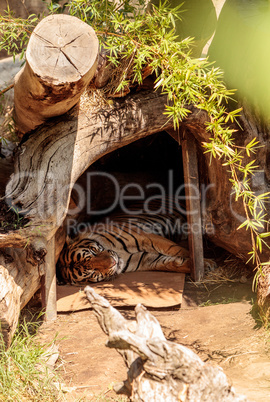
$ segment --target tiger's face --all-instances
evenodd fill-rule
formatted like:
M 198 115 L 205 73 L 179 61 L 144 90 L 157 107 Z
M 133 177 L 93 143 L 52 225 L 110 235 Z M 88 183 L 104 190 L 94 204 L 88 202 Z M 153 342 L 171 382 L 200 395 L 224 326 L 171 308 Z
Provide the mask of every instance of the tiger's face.
M 97 282 L 107 280 L 117 275 L 121 272 L 123 263 L 121 259 L 115 251 L 105 249 L 101 244 L 96 241 L 88 239 L 82 239 L 76 241 L 73 243 L 66 245 L 59 258 L 57 265 L 58 272 L 61 271 L 61 275 L 65 281 L 72 284 L 76 284 L 79 282 Z

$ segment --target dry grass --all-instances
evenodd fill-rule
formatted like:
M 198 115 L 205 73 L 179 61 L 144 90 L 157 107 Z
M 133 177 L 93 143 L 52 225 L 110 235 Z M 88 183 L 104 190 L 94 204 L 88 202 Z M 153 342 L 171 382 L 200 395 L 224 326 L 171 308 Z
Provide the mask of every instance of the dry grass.
M 232 282 L 236 283 L 237 282 L 245 283 L 247 280 L 247 278 L 251 276 L 251 272 L 248 268 L 246 264 L 239 258 L 231 254 L 230 254 L 225 258 L 223 258 L 217 261 L 217 267 L 212 271 L 208 271 L 205 276 L 201 283 L 204 284 L 212 284 L 217 283 Z
M 106 108 L 111 107 L 113 103 L 113 101 L 107 99 L 103 89 L 98 89 L 95 87 L 90 85 L 84 92 L 80 98 L 80 107 L 82 111 L 87 111 L 90 107 L 93 112 L 103 107 Z
M 12 94 L 5 94 L 7 95 L 2 95 L 0 98 L 0 138 L 13 142 L 17 142 L 18 138 L 15 132 L 15 127 L 13 118 L 14 108 L 13 98 Z

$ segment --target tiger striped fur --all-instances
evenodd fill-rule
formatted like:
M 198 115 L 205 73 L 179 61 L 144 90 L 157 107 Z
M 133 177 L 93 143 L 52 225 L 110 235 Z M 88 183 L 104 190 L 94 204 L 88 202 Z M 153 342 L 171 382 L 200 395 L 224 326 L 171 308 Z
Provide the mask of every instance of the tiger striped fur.
M 89 282 L 97 282 L 110 279 L 124 272 L 139 271 L 170 271 L 186 273 L 190 272 L 188 250 L 178 245 L 174 240 L 176 228 L 180 229 L 184 221 L 183 216 L 175 209 L 167 213 L 150 214 L 134 209 L 132 214 L 114 214 L 110 219 L 90 227 L 86 233 L 79 235 L 64 248 L 59 258 L 57 266 L 58 275 L 63 281 L 74 285 Z M 177 235 L 179 242 L 179 229 Z

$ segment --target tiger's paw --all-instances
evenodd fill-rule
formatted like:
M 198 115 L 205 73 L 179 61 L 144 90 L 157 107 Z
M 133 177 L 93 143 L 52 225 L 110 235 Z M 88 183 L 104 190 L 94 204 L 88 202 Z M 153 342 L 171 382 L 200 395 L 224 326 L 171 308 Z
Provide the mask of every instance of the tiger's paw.
M 167 266 L 167 269 L 165 269 L 172 272 L 189 273 L 190 273 L 190 270 L 189 259 L 185 258 L 181 256 L 182 257 L 174 257 Z
M 217 265 L 215 261 L 211 259 L 204 258 L 204 268 L 205 274 L 209 272 L 213 272 L 217 267 Z

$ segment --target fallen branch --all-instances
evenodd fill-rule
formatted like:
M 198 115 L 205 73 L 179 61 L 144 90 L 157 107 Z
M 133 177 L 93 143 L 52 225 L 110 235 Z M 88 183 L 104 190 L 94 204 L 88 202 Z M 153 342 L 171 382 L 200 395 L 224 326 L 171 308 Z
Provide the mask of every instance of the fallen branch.
M 93 308 L 102 329 L 109 337 L 106 346 L 117 349 L 124 359 L 128 369 L 128 379 L 116 387 L 116 392 L 128 395 L 131 401 L 175 401 L 190 402 L 188 401 L 226 402 L 247 401 L 245 396 L 237 395 L 228 380 L 222 369 L 205 363 L 191 350 L 179 344 L 167 341 L 156 318 L 147 311 L 145 307 L 139 304 L 135 307 L 136 321 L 127 321 L 117 310 L 113 308 L 107 300 L 95 293 L 91 287 L 87 286 L 85 290 L 86 295 Z

